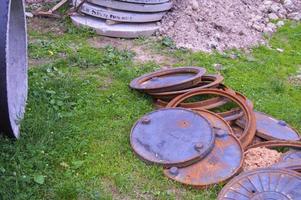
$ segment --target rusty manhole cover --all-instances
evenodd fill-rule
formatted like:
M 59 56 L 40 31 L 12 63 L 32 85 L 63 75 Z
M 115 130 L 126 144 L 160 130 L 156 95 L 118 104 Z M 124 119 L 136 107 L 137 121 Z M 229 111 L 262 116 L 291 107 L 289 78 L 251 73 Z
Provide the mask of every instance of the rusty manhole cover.
M 293 170 L 300 172 L 301 172 L 301 159 L 299 158 L 295 159 L 293 159 L 286 161 L 282 161 L 271 166 L 274 168 L 281 168 Z
M 281 158 L 281 161 L 288 161 L 296 159 L 301 159 L 301 151 L 299 150 L 300 151 L 296 150 L 293 150 L 289 151 L 283 154 Z
M 23 117 L 25 110 L 27 97 L 28 85 L 27 81 L 28 77 L 27 72 L 27 35 L 23 1 L 6 1 L 1 1 L 0 6 L 1 15 L 0 20 L 0 132 L 7 134 L 12 137 L 18 138 L 20 134 L 20 123 Z
M 218 200 L 228 200 L 232 199 L 237 200 L 283 200 L 300 199 L 301 193 L 301 175 L 295 171 L 283 169 L 260 169 L 241 174 L 230 181 L 222 190 L 218 196 Z
M 163 165 L 167 167 L 176 166 L 187 166 L 200 160 L 208 154 L 213 148 L 215 136 L 214 135 L 212 129 L 208 120 L 198 114 L 198 113 L 180 108 L 171 108 L 167 109 L 163 109 L 152 112 L 146 115 L 136 122 L 132 129 L 130 141 L 133 149 L 138 156 L 145 161 Z
M 185 89 L 193 86 L 197 84 L 201 81 L 201 77 L 207 72 L 204 68 L 196 67 L 183 67 L 181 68 L 174 68 L 162 70 L 157 71 L 152 73 L 146 74 L 133 80 L 130 84 L 130 87 L 134 89 L 143 91 L 148 92 L 156 92 L 171 91 L 181 89 Z
M 232 133 L 231 129 L 227 123 L 223 119 L 217 115 L 207 111 L 201 111 L 200 109 L 199 113 L 208 119 L 214 128 L 216 136 L 214 148 L 212 150 L 206 157 L 198 162 L 187 167 L 181 168 L 172 167 L 172 168 L 164 170 L 164 174 L 168 177 L 176 181 L 180 182 L 184 184 L 189 185 L 196 187 L 207 187 L 211 185 L 223 182 L 227 180 L 233 176 L 238 173 L 241 168 L 243 159 L 243 151 L 239 141 Z
M 266 114 L 257 111 L 253 113 L 255 113 L 256 121 L 256 131 L 257 129 L 256 135 L 257 135 L 267 140 L 291 140 L 296 141 L 300 140 L 300 136 L 299 136 L 298 132 L 291 127 L 285 122 L 280 120 L 278 120 Z M 238 120 L 237 123 L 240 124 L 244 124 L 243 120 Z

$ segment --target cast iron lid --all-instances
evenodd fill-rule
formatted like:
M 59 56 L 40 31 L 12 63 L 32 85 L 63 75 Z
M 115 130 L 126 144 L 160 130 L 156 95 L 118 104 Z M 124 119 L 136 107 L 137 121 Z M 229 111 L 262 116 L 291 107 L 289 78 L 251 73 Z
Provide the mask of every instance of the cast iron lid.
M 281 161 L 271 166 L 274 168 L 281 168 L 293 170 L 300 172 L 301 172 L 301 159 L 299 158 L 295 158 L 297 159 L 291 159 L 287 161 Z
M 296 159 L 301 159 L 301 151 L 299 150 L 291 150 L 287 152 L 283 154 L 282 153 L 281 160 L 282 161 L 288 161 Z
M 20 133 L 19 127 L 25 111 L 28 87 L 27 84 L 27 38 L 23 0 L 1 0 L 0 3 L 0 131 L 12 137 L 18 138 Z
M 199 113 L 208 119 L 214 128 L 214 131 L 216 135 L 215 143 L 214 147 L 210 153 L 204 158 L 196 163 L 186 167 L 182 168 L 173 167 L 169 169 L 164 169 L 164 174 L 168 177 L 176 181 L 180 182 L 184 184 L 202 188 L 207 187 L 211 185 L 223 182 L 227 180 L 237 174 L 241 168 L 244 154 L 241 146 L 239 141 L 233 134 L 231 128 L 222 118 L 215 114 L 208 111 L 201 111 L 200 109 Z
M 206 119 L 195 112 L 181 108 L 170 108 L 168 109 L 162 109 L 149 113 L 136 122 L 132 129 L 130 140 L 134 152 L 143 160 L 152 163 L 163 165 L 167 167 L 176 166 L 187 166 L 200 160 L 208 154 L 213 148 L 215 138 L 210 123 Z
M 269 140 L 273 139 L 290 140 L 300 140 L 300 137 L 298 133 L 285 122 L 280 120 L 278 120 L 270 116 L 260 112 L 255 112 L 257 130 L 256 134 L 265 139 Z
M 201 77 L 206 73 L 206 69 L 199 67 L 181 67 L 179 68 L 173 68 L 156 71 L 139 77 L 133 80 L 130 84 L 131 88 L 147 92 L 164 92 L 177 90 L 181 89 L 185 89 L 193 86 L 197 84 L 201 81 Z
M 291 170 L 281 169 L 258 169 L 252 171 L 246 172 L 236 177 L 229 182 L 222 190 L 218 196 L 218 200 L 281 200 L 293 200 L 300 199 L 301 195 L 301 174 Z

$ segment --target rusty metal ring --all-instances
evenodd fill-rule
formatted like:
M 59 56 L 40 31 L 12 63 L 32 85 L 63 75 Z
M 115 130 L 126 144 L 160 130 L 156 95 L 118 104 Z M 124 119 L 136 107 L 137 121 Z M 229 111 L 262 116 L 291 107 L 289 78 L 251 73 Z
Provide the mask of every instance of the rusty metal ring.
M 276 140 L 272 140 L 274 141 L 270 141 L 262 142 L 257 144 L 251 145 L 247 147 L 247 150 L 252 148 L 263 147 L 269 148 L 280 147 L 286 147 L 301 148 L 301 142 L 295 141 Z
M 215 88 L 217 87 L 223 82 L 224 78 L 224 77 L 218 74 L 214 75 L 213 74 L 209 74 L 208 75 L 204 75 L 201 79 L 202 81 L 194 87 L 188 89 L 175 91 L 166 92 L 154 93 L 148 93 L 155 98 L 169 100 L 179 95 L 199 89 L 211 88 Z
M 242 146 L 244 149 L 251 143 L 253 138 L 254 138 L 256 130 L 256 124 L 255 117 L 253 111 L 254 110 L 251 110 L 249 106 L 247 106 L 245 101 L 238 97 L 233 95 L 233 94 L 222 90 L 214 89 L 202 89 L 200 90 L 187 93 L 186 93 L 175 98 L 167 105 L 167 108 L 177 107 L 180 103 L 189 98 L 194 96 L 201 95 L 210 94 L 222 96 L 228 98 L 232 101 L 236 103 L 243 111 L 247 120 L 247 122 L 246 126 L 242 135 L 239 139 L 242 144 Z
M 206 69 L 205 68 L 197 67 L 178 67 L 180 68 L 175 68 L 159 70 L 151 73 L 145 74 L 131 81 L 130 86 L 131 88 L 149 93 L 154 92 L 162 92 L 178 90 L 185 89 L 193 86 L 197 84 L 201 81 L 201 77 L 206 73 Z M 194 73 L 195 75 L 179 81 L 175 80 L 172 81 L 168 81 L 169 83 L 154 84 L 153 86 L 149 86 L 145 85 L 146 81 L 150 81 L 151 80 L 156 81 L 160 81 L 159 77 L 175 74 L 179 74 L 181 73 Z

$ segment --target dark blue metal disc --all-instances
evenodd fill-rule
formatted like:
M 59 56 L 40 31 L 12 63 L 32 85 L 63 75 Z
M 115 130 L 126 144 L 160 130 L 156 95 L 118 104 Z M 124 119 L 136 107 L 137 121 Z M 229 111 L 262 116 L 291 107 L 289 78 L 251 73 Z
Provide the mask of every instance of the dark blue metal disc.
M 294 200 L 301 199 L 301 174 L 291 170 L 283 169 L 259 169 L 243 173 L 230 181 L 222 190 L 218 196 L 218 200 Z
M 281 161 L 288 161 L 296 159 L 301 159 L 301 151 L 299 150 L 291 150 L 285 153 L 281 156 Z
M 27 39 L 24 5 L 22 0 L 1 0 L 0 3 L 0 132 L 8 135 L 12 137 L 19 137 L 20 131 L 20 121 L 22 120 L 25 109 L 27 97 Z
M 186 185 L 193 186 L 199 188 L 205 188 L 215 184 L 221 183 L 231 178 L 239 172 L 242 166 L 244 154 L 240 143 L 238 139 L 233 135 L 231 128 L 222 118 L 215 114 L 207 111 L 199 111 L 200 114 L 208 119 L 214 128 L 214 131 L 216 135 L 215 144 L 211 152 L 204 158 L 196 163 L 186 167 L 180 168 L 172 168 L 164 170 L 164 174 L 171 179 L 179 182 Z
M 186 166 L 198 161 L 208 154 L 213 148 L 215 138 L 210 124 L 206 119 L 195 112 L 181 108 L 171 108 L 167 109 L 162 109 L 149 113 L 136 122 L 132 129 L 131 136 L 131 145 L 136 154 L 142 159 L 149 162 L 163 165 L 167 167 L 178 166 Z
M 300 140 L 300 137 L 296 130 L 295 130 L 286 123 L 283 121 L 275 119 L 272 117 L 263 113 L 259 112 L 255 112 L 257 131 L 257 135 L 265 139 L 270 140 L 276 139 L 287 140 Z

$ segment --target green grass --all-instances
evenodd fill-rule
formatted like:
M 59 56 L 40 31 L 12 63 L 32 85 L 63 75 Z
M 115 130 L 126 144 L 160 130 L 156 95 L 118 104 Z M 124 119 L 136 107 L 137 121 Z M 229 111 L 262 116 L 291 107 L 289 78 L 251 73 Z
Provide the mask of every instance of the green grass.
M 160 68 L 155 63 L 147 63 L 142 66 L 132 62 L 134 53 L 126 51 L 119 51 L 111 47 L 96 49 L 89 46 L 87 39 L 95 35 L 90 30 L 77 30 L 67 21 L 67 32 L 59 37 L 53 34 L 44 34 L 36 32 L 30 32 L 30 44 L 29 49 L 31 58 L 40 59 L 51 57 L 51 63 L 33 67 L 29 70 L 30 86 L 29 97 L 26 115 L 22 125 L 22 135 L 20 139 L 15 141 L 2 136 L 0 144 L 0 199 L 207 199 L 214 199 L 222 186 L 217 186 L 209 190 L 197 190 L 185 187 L 165 178 L 160 167 L 147 165 L 134 155 L 129 144 L 129 136 L 132 125 L 140 117 L 153 109 L 151 99 L 147 96 L 136 92 L 129 89 L 128 84 L 134 78 L 142 74 Z M 270 48 L 264 47 L 255 48 L 248 52 L 234 50 L 222 54 L 216 53 L 211 54 L 195 53 L 174 49 L 173 44 L 170 40 L 159 41 L 153 46 L 162 53 L 171 56 L 177 57 L 180 61 L 175 66 L 186 65 L 205 66 L 209 72 L 215 72 L 213 65 L 217 63 L 222 64 L 221 74 L 225 76 L 226 84 L 243 93 L 254 102 L 257 110 L 263 111 L 288 122 L 301 132 L 301 86 L 297 84 L 292 84 L 288 81 L 288 77 L 296 75 L 301 66 L 301 24 L 290 22 L 270 39 Z M 235 60 L 228 56 L 234 53 L 238 56 Z M 283 53 L 277 52 L 276 48 L 284 49 Z M 142 38 L 137 41 L 143 43 L 147 41 Z

